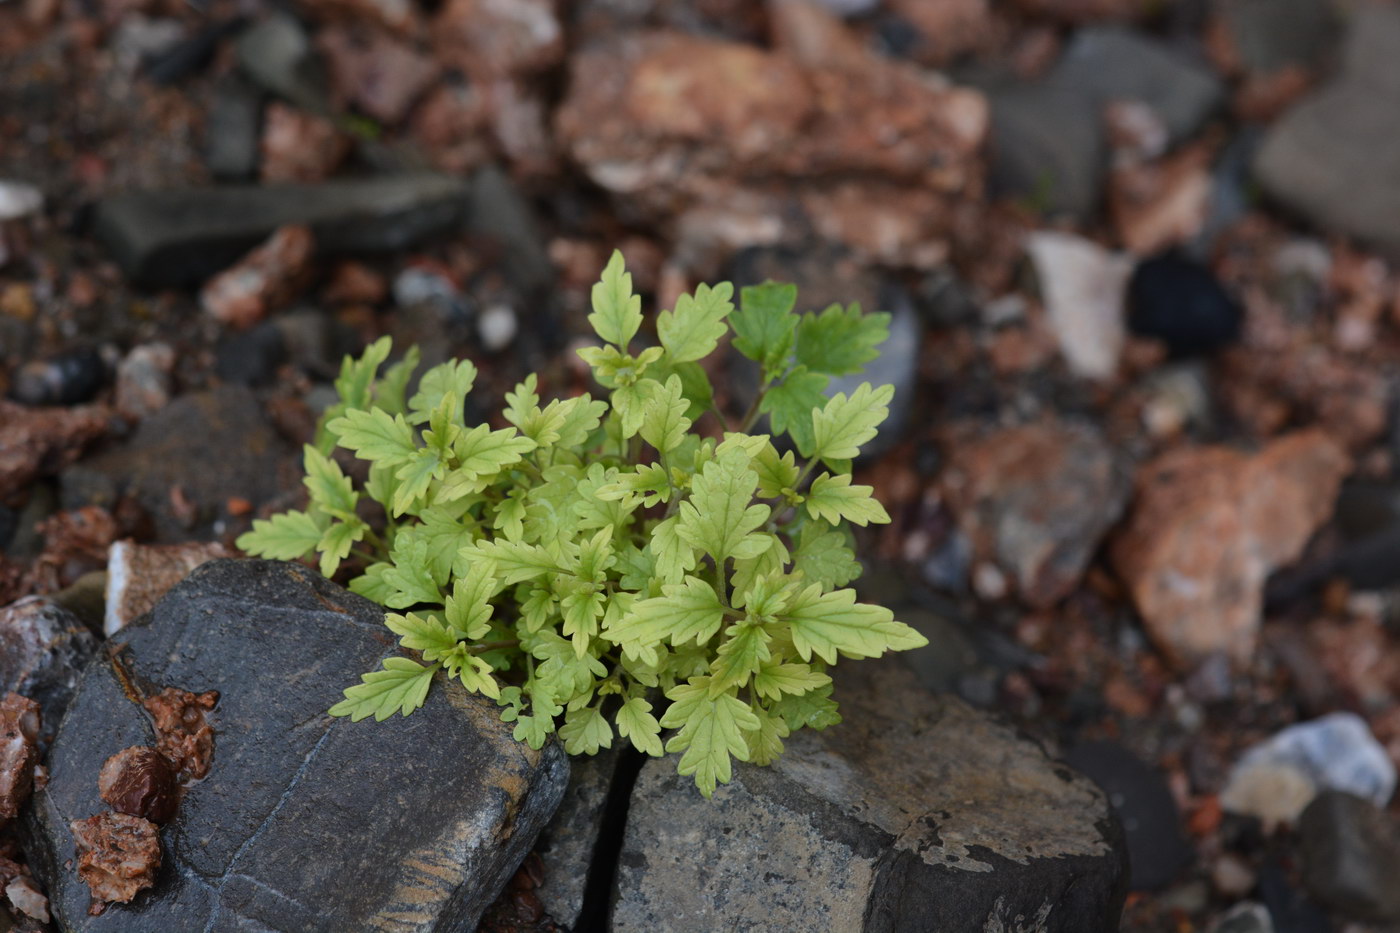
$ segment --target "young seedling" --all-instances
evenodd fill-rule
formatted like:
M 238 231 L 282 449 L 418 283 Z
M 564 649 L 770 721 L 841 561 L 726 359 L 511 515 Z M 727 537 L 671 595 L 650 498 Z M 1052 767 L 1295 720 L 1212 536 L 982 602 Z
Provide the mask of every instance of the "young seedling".
M 421 661 L 395 656 L 347 690 L 331 714 L 380 720 L 419 708 L 439 671 L 499 703 L 517 738 L 538 749 L 556 729 L 570 754 L 594 754 L 620 737 L 650 756 L 680 751 L 679 769 L 707 796 L 731 777 L 731 758 L 768 765 L 792 730 L 840 722 L 828 669 L 841 657 L 862 659 L 927 643 L 883 607 L 858 603 L 848 584 L 860 574 L 847 527 L 890 520 L 869 487 L 851 483 L 850 464 L 887 415 L 893 388 L 863 384 L 849 395 L 824 396 L 830 376 L 860 372 L 886 337 L 888 316 L 833 306 L 820 313 L 794 314 L 796 288 L 772 283 L 745 289 L 735 310 L 732 285 L 701 286 L 655 318 L 659 345 L 641 347 L 642 311 L 620 253 L 615 253 L 592 292 L 591 323 L 602 344 L 581 350 L 607 400 L 584 395 L 542 403 L 533 374 L 506 396 L 505 428 L 464 424 L 464 402 L 477 373 L 469 361 L 451 361 L 427 370 L 411 398 L 406 393 L 419 359 L 416 348 L 379 375 L 391 349 L 386 337 L 344 364 L 336 384 L 341 398 L 304 454 L 310 508 L 259 521 L 237 543 L 247 553 L 283 560 L 320 554 L 320 570 L 329 577 L 353 554 L 363 564 L 350 589 L 392 609 L 385 623 Z M 759 394 L 735 431 L 716 407 L 702 361 L 731 333 L 735 349 L 760 365 Z M 369 462 L 367 482 L 357 485 L 328 454 L 338 446 Z M 359 514 L 364 497 L 383 505 L 389 521 L 376 531 Z M 775 436 L 746 433 L 765 414 Z M 715 420 L 717 438 L 693 430 L 707 415 Z

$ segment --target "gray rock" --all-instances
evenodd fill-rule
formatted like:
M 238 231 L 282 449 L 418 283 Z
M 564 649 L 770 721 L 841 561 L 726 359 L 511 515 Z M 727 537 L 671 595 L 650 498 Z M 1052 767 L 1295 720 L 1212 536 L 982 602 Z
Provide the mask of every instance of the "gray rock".
M 991 181 L 999 194 L 1021 199 L 1034 208 L 1050 215 L 1089 216 L 1097 207 L 1107 165 L 1106 147 L 1098 102 L 1075 89 L 1044 81 L 999 89 L 991 92 Z
M 554 267 L 545 247 L 545 240 L 530 204 L 505 172 L 494 166 L 487 166 L 478 171 L 471 180 L 470 206 L 465 223 L 469 232 L 494 240 L 500 245 L 502 267 L 514 288 L 526 295 L 536 295 L 553 281 Z
M 1304 884 L 1321 903 L 1355 918 L 1375 923 L 1400 923 L 1400 888 L 1395 883 L 1400 877 L 1400 823 L 1367 800 L 1344 793 L 1332 791 L 1320 794 L 1303 813 L 1300 822 Z
M 1181 57 L 1164 44 L 1118 27 L 1096 27 L 1080 30 L 1050 73 L 1037 81 L 991 89 L 992 123 L 992 179 L 1001 192 L 1024 199 L 1043 212 L 1087 217 L 1097 206 L 1107 165 L 1106 142 L 1102 122 L 1103 107 L 1111 100 L 1136 100 L 1150 106 L 1163 121 L 1174 144 L 1188 138 L 1224 100 L 1224 86 L 1211 70 Z
M 1209 65 L 1191 60 L 1164 43 L 1146 37 L 1140 33 L 1117 27 L 1094 27 L 1078 31 L 1054 69 L 1052 80 L 1064 86 L 1078 89 L 1101 104 L 1113 100 L 1135 100 L 1150 106 L 1163 121 L 1173 144 L 1181 142 L 1194 134 L 1209 116 L 1225 103 L 1225 86 Z
M 326 74 L 312 47 L 310 37 L 297 19 L 288 13 L 278 11 L 243 32 L 236 45 L 237 60 L 243 72 L 262 88 L 308 110 L 320 113 L 329 112 L 329 95 Z
M 261 126 L 261 101 L 259 93 L 238 78 L 227 78 L 215 87 L 205 123 L 205 162 L 213 177 L 222 181 L 243 181 L 255 176 L 259 163 L 259 142 Z
M 705 801 L 669 759 L 648 761 L 633 792 L 614 901 L 612 929 L 618 932 L 678 930 L 977 931 L 1026 929 L 1091 933 L 1116 930 L 1127 880 L 1126 857 L 1107 800 L 1090 782 L 1048 759 L 1039 746 L 957 700 L 921 692 L 897 660 L 852 664 L 837 677 L 845 722 L 822 732 L 803 730 L 787 740 L 787 753 L 769 768 L 737 764 L 733 781 Z
M 1253 164 L 1258 180 L 1271 196 L 1331 232 L 1348 235 L 1392 251 L 1400 250 L 1400 117 L 1400 71 L 1393 66 L 1400 54 L 1400 9 L 1382 4 L 1362 4 L 1354 11 L 1348 33 L 1342 75 L 1305 99 L 1272 125 Z
M 42 715 L 42 741 L 51 739 L 78 683 L 81 672 L 98 650 L 98 641 L 85 624 L 73 614 L 53 601 L 40 597 L 28 597 L 0 609 L 0 696 L 15 691 L 39 703 Z
M 221 693 L 211 717 L 217 734 L 209 777 L 187 787 L 177 816 L 163 831 L 164 862 L 153 888 L 97 918 L 88 917 L 88 891 L 71 867 L 70 821 L 104 809 L 96 787 L 97 769 L 105 758 L 123 747 L 152 741 L 143 710 L 127 698 L 108 663 L 88 668 L 50 753 L 51 782 L 36 798 L 28 822 L 34 866 L 49 893 L 59 927 L 71 931 L 343 931 L 348 930 L 469 931 L 517 867 L 564 793 L 568 762 L 556 744 L 536 752 L 514 741 L 491 703 L 451 685 L 436 684 L 424 707 L 410 717 L 354 724 L 325 714 L 344 686 L 397 651 L 379 608 L 297 565 L 258 561 L 217 561 L 199 568 L 145 617 L 122 631 L 135 675 L 153 683 Z
M 232 264 L 282 225 L 305 224 L 312 228 L 319 254 L 393 252 L 459 224 L 467 204 L 467 184 L 459 179 L 432 173 L 411 173 L 365 179 L 339 179 L 316 185 L 233 186 L 134 192 L 113 195 L 96 204 L 93 230 L 131 278 L 151 286 L 177 286 L 195 284 Z
M 616 743 L 613 748 L 592 756 L 571 759 L 569 783 L 562 802 L 553 819 L 540 834 L 536 848 L 544 867 L 544 882 L 535 892 L 547 915 L 555 922 L 569 928 L 577 924 L 584 902 L 585 891 L 597 844 L 603 829 L 607 802 L 621 755 Z
M 291 450 L 271 429 L 251 391 L 241 386 L 225 386 L 214 390 L 183 396 L 143 421 L 129 442 L 72 466 L 61 475 L 61 499 L 65 509 L 92 504 L 112 508 L 122 496 L 131 495 L 153 516 L 158 541 L 185 541 L 193 534 L 212 532 L 214 523 L 224 514 L 229 497 L 241 497 L 258 506 L 295 484 L 295 468 Z M 176 486 L 195 514 L 182 515 L 171 498 Z
M 1339 32 L 1337 11 L 1331 0 L 1223 0 L 1215 6 L 1244 68 L 1250 72 L 1267 74 L 1291 65 L 1316 65 L 1328 52 Z

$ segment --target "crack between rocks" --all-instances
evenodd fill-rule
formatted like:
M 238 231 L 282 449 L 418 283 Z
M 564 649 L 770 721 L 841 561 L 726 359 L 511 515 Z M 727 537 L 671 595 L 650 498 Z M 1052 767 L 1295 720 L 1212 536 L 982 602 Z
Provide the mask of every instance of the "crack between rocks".
M 619 756 L 607 794 L 602 817 L 590 860 L 580 910 L 572 933 L 601 933 L 607 929 L 615 880 L 624 841 L 633 790 L 647 756 L 633 748 L 629 744 Z

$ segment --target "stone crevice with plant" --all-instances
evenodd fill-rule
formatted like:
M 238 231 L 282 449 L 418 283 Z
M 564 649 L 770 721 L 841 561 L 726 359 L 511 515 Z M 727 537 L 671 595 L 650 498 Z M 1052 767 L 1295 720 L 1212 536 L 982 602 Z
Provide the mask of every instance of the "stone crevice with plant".
M 380 720 L 419 708 L 439 672 L 498 702 L 517 739 L 539 748 L 556 730 L 570 754 L 594 754 L 620 737 L 648 756 L 680 751 L 679 769 L 707 796 L 731 777 L 731 758 L 767 765 L 783 752 L 783 739 L 800 727 L 822 728 L 840 722 L 828 669 L 839 657 L 866 658 L 927 643 L 883 607 L 859 603 L 847 585 L 860 575 L 848 526 L 889 521 L 869 486 L 852 484 L 851 463 L 887 415 L 893 387 L 864 384 L 849 394 L 823 395 L 831 377 L 859 372 L 887 335 L 888 316 L 839 306 L 797 315 L 795 287 L 771 283 L 743 289 L 736 310 L 731 285 L 702 286 L 656 317 L 657 344 L 631 352 L 644 320 L 620 253 L 615 253 L 592 292 L 591 324 L 603 344 L 579 350 L 608 399 L 581 396 L 542 403 L 533 374 L 507 395 L 503 429 L 464 424 L 464 402 L 477 373 L 469 361 L 450 361 L 425 371 L 412 397 L 407 394 L 419 359 L 416 348 L 379 373 L 391 350 L 387 337 L 345 362 L 336 385 L 340 395 L 304 456 L 310 507 L 257 521 L 237 545 L 250 554 L 289 561 L 317 554 L 326 577 L 352 556 L 364 570 L 348 586 L 391 609 L 384 622 L 421 661 L 393 656 L 349 689 L 331 714 Z M 731 426 L 717 407 L 702 361 L 732 333 L 733 347 L 761 367 L 760 391 L 740 423 Z M 337 446 L 370 463 L 366 482 L 356 483 L 331 456 Z M 377 530 L 361 514 L 365 498 L 382 504 L 388 520 Z M 748 434 L 765 414 L 773 434 Z

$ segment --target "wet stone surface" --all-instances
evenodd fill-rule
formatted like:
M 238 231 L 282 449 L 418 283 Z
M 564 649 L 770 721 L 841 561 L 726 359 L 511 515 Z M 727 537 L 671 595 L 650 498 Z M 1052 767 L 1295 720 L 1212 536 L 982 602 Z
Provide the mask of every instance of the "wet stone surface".
M 733 780 L 706 802 L 666 759 L 644 766 L 632 797 L 612 916 L 614 931 L 715 930 L 946 931 L 1028 930 L 1091 933 L 1116 930 L 1127 882 L 1126 854 L 1107 800 L 1088 780 L 1049 759 L 1039 746 L 955 699 L 935 696 L 917 688 L 909 671 L 892 662 L 866 662 L 836 673 L 845 722 L 822 732 L 803 730 L 786 741 L 787 753 L 769 769 L 737 764 Z
M 150 722 L 139 706 L 125 695 L 109 664 L 90 666 L 50 752 L 51 783 L 37 797 L 27 824 L 36 873 L 47 887 L 61 929 L 89 931 L 216 930 L 339 931 L 352 930 L 470 930 L 525 856 L 563 794 L 569 768 L 561 750 L 552 745 L 537 753 L 514 741 L 489 702 L 436 684 L 425 707 L 407 719 L 354 724 L 325 715 L 343 687 L 396 651 L 376 606 L 297 566 L 272 562 L 223 560 L 204 565 L 170 593 L 151 614 L 122 631 L 130 666 L 142 680 L 220 694 L 210 714 L 216 749 L 209 775 L 187 786 L 174 820 L 160 832 L 164 858 L 153 888 L 95 918 L 88 917 L 89 891 L 71 867 L 75 845 L 68 825 L 107 809 L 99 795 L 98 770 L 107 757 L 129 746 L 153 744 Z

